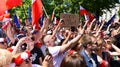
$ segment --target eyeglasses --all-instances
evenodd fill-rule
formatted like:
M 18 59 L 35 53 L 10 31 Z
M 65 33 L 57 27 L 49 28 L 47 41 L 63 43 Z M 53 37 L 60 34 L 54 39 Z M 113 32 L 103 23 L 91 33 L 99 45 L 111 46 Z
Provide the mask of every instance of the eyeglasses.
M 4 42 L 0 42 L 2 44 L 6 43 Z

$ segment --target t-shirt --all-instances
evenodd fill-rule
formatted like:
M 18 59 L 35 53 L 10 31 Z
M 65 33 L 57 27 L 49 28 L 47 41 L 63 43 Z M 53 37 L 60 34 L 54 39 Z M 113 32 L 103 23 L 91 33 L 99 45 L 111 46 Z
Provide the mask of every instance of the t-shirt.
M 46 56 L 46 51 L 45 53 L 46 47 L 45 45 L 42 45 L 40 48 L 43 53 L 44 56 Z
M 40 57 L 44 58 L 44 56 L 41 50 L 42 49 L 40 49 L 36 47 L 34 47 L 32 51 L 31 49 L 31 54 L 30 59 L 32 62 L 32 64 L 39 64 L 40 65 L 39 57 L 40 59 Z
M 54 67 L 60 67 L 60 65 L 63 59 L 65 54 L 59 54 L 61 47 L 62 46 L 56 46 L 54 47 L 48 47 L 49 51 L 53 57 L 53 63 Z
M 32 64 L 32 67 L 43 67 L 41 66 L 36 64 Z

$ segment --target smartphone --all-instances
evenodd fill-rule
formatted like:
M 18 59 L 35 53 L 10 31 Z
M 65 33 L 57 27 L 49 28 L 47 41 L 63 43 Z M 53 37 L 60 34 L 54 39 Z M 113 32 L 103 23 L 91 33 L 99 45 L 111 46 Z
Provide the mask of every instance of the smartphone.
M 46 55 L 50 55 L 51 56 L 50 52 L 49 51 L 47 47 L 45 51 L 46 53 Z

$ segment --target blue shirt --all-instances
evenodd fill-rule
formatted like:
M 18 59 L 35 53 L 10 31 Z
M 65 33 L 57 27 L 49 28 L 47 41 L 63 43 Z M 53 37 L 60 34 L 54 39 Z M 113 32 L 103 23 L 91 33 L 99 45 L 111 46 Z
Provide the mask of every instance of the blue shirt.
M 99 63 L 97 59 L 97 55 L 94 53 L 91 54 L 91 57 L 89 57 L 86 53 L 84 49 L 83 49 L 80 54 L 82 56 L 83 56 L 86 62 L 87 67 L 93 67 L 93 64 L 91 58 L 92 58 L 96 65 L 96 67 L 99 67 Z

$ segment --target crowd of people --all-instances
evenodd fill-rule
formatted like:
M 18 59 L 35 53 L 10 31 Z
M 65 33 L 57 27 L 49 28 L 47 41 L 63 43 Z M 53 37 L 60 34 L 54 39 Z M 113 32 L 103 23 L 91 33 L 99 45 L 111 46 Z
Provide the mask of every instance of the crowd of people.
M 0 67 L 119 67 L 120 65 L 120 37 L 120 24 L 119 22 L 115 22 L 106 26 L 105 25 L 106 22 L 104 20 L 100 22 L 99 22 L 95 19 L 91 22 L 87 20 L 83 22 L 79 22 L 81 23 L 77 26 L 66 27 L 62 27 L 62 24 L 65 23 L 61 18 L 58 24 L 54 24 L 51 22 L 49 17 L 46 18 L 44 18 L 43 25 L 43 26 L 38 29 L 32 26 L 28 19 L 25 19 L 25 23 L 20 25 L 22 26 L 19 28 L 16 27 L 14 23 L 10 20 L 11 21 L 6 21 L 5 24 L 3 24 L 3 22 L 0 22 Z M 6 26 L 4 25 L 6 24 L 7 24 Z

